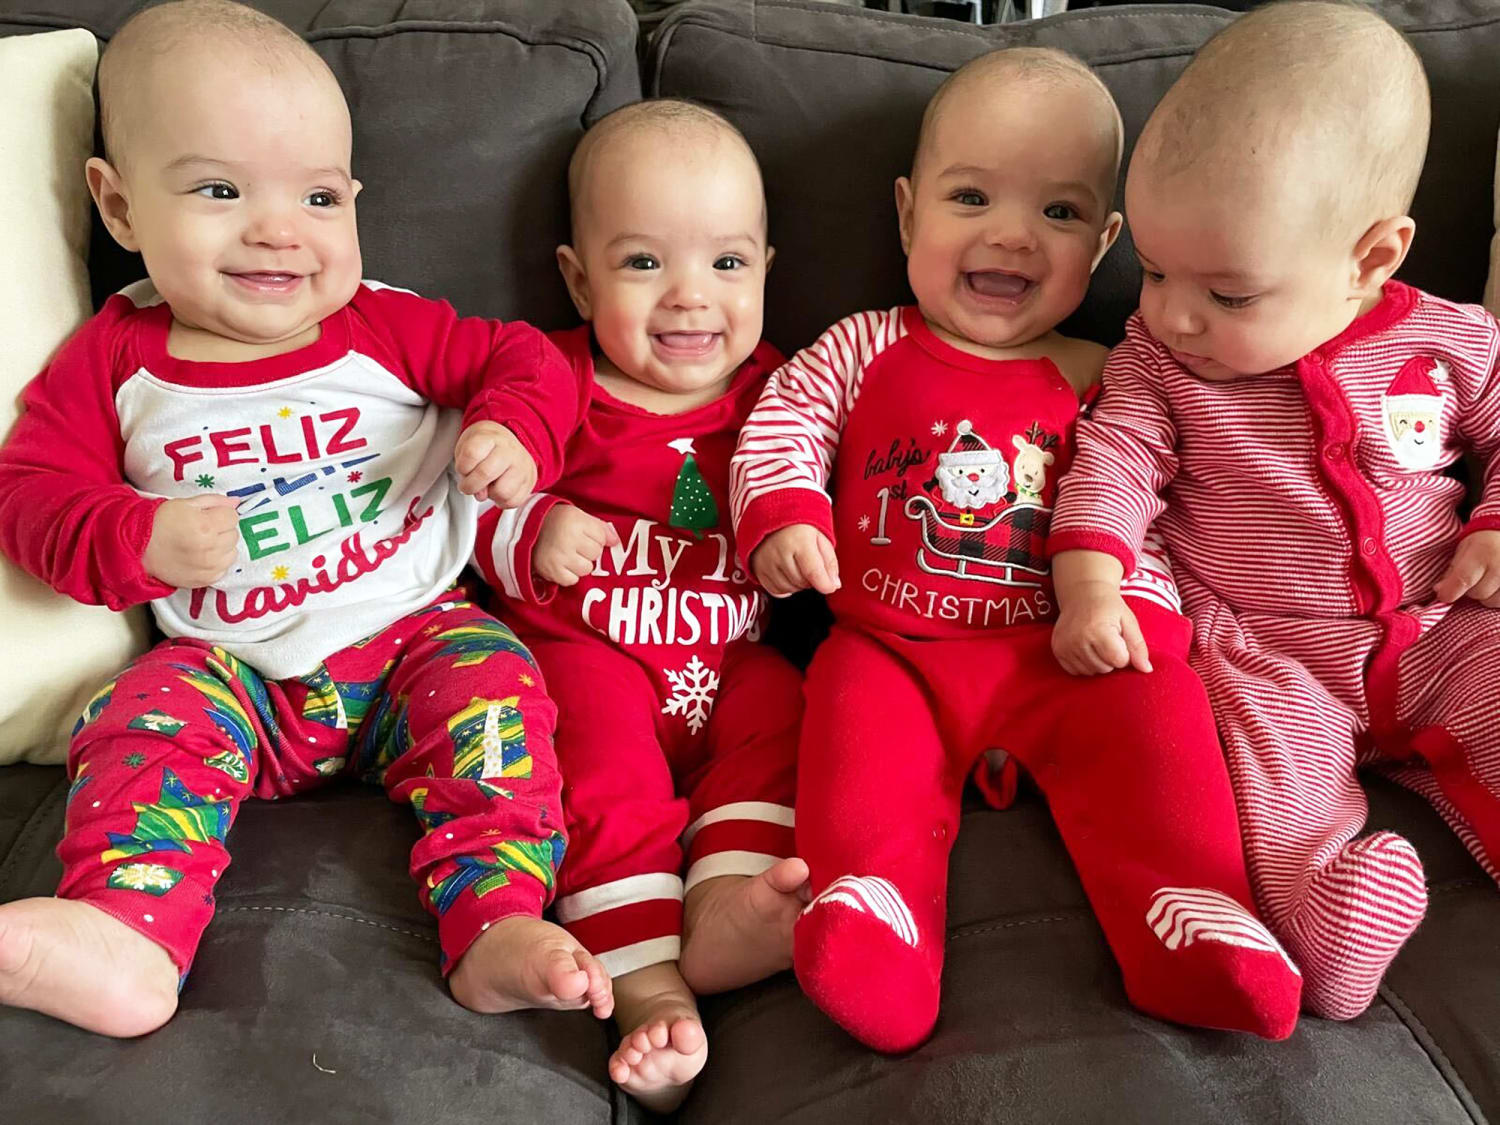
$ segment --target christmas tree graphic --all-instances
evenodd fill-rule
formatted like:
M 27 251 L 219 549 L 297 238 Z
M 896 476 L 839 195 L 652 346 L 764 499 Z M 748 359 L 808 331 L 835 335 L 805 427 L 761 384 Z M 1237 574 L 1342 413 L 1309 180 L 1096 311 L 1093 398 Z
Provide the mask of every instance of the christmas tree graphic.
M 685 457 L 675 483 L 668 522 L 669 526 L 692 530 L 697 538 L 701 538 L 703 530 L 713 527 L 718 523 L 719 515 L 715 500 L 697 465 L 692 438 L 678 438 L 667 444 Z

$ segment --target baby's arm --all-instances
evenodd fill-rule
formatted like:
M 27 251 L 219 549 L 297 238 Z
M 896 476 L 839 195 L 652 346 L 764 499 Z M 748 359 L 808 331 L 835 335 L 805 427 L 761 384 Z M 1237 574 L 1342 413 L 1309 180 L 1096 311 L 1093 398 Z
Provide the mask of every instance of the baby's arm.
M 873 332 L 884 323 L 880 314 L 858 314 L 839 322 L 772 374 L 743 429 L 731 465 L 731 505 L 739 554 L 761 585 L 774 596 L 784 596 L 809 586 L 829 595 L 839 587 L 831 505 L 826 487 L 860 368 L 860 357 Z
M 386 339 L 395 352 L 395 373 L 431 402 L 465 411 L 464 425 L 454 456 L 463 492 L 487 496 L 506 509 L 522 503 L 535 489 L 552 483 L 561 470 L 563 447 L 578 423 L 587 399 L 579 378 L 555 346 L 529 324 L 459 316 L 447 302 L 429 300 L 403 290 L 363 286 L 355 296 L 354 309 L 376 337 Z
M 80 328 L 22 395 L 22 413 L 0 452 L 0 549 L 26 571 L 75 600 L 119 610 L 170 594 L 179 585 L 205 585 L 220 577 L 232 562 L 238 538 L 232 500 L 211 494 L 175 501 L 141 495 L 123 478 L 124 447 L 114 401 L 115 346 L 121 309 L 112 304 Z
M 1485 465 L 1481 495 L 1449 566 L 1434 590 L 1438 600 L 1451 603 L 1465 596 L 1490 608 L 1500 608 L 1500 325 L 1493 325 L 1492 350 L 1487 370 L 1478 378 L 1458 369 L 1451 371 L 1462 404 L 1458 429 L 1460 437 Z
M 1176 472 L 1175 430 L 1159 379 L 1155 348 L 1136 317 L 1128 324 L 1126 339 L 1110 355 L 1104 374 L 1104 389 L 1091 415 L 1078 423 L 1076 457 L 1062 480 L 1049 543 L 1060 616 L 1053 637 L 1053 649 L 1062 667 L 1074 674 L 1097 674 L 1130 665 L 1148 672 L 1150 659 L 1134 617 L 1120 594 L 1122 578 L 1135 570 L 1149 526 L 1165 507 L 1159 496 Z

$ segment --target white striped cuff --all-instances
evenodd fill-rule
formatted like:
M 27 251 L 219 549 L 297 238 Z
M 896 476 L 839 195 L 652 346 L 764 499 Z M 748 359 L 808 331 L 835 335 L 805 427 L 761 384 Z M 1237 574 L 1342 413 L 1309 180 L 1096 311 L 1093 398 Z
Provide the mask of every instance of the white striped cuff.
M 555 910 L 558 921 L 565 925 L 601 912 L 636 903 L 664 899 L 681 900 L 684 893 L 682 880 L 676 875 L 663 873 L 651 873 L 628 877 L 561 897 L 556 901 Z
M 700 829 L 712 824 L 728 820 L 752 820 L 793 828 L 795 820 L 793 808 L 768 802 L 754 801 L 743 801 L 721 805 L 703 814 L 686 829 L 681 838 L 681 844 L 685 850 Z
M 710 854 L 692 864 L 687 873 L 684 885 L 684 894 L 692 890 L 697 884 L 709 879 L 721 876 L 734 875 L 753 877 L 775 865 L 782 857 L 747 851 L 724 851 Z
M 681 937 L 671 936 L 650 939 L 603 953 L 597 954 L 596 958 L 613 979 L 628 973 L 659 963 L 677 961 L 680 957 Z

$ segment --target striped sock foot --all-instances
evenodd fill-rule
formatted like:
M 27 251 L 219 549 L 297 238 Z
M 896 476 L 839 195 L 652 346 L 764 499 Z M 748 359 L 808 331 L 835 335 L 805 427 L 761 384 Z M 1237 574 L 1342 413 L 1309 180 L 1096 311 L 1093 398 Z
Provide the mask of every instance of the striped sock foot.
M 803 990 L 815 1004 L 858 1040 L 880 1051 L 897 1052 L 913 1049 L 930 1035 L 938 1014 L 943 933 L 922 934 L 898 889 L 881 877 L 849 875 L 834 881 L 809 903 L 794 928 L 794 968 Z
M 1390 832 L 1379 832 L 1349 843 L 1310 883 L 1300 905 L 1283 928 L 1288 947 L 1305 974 L 1304 1006 L 1316 1015 L 1338 1020 L 1353 1019 L 1364 1012 L 1373 999 L 1385 971 L 1425 915 L 1427 895 L 1423 870 L 1416 852 L 1406 840 Z

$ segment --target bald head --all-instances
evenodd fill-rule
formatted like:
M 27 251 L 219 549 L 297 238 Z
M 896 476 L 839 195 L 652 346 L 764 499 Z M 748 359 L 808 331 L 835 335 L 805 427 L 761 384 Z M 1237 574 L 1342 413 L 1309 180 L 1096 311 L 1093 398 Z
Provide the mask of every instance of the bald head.
M 1420 60 L 1401 34 L 1369 9 L 1353 4 L 1291 0 L 1259 8 L 1235 21 L 1206 44 L 1150 117 L 1132 158 L 1130 180 L 1145 179 L 1157 190 L 1187 175 L 1201 192 L 1254 193 L 1264 205 L 1295 206 L 1323 231 L 1356 237 L 1379 219 L 1403 215 L 1411 204 L 1425 157 L 1430 119 L 1429 91 Z M 1307 197 L 1300 207 L 1286 198 L 1291 191 Z
M 1096 116 L 1099 128 L 1113 140 L 1114 160 L 1108 183 L 1100 186 L 1105 200 L 1113 198 L 1124 133 L 1119 111 L 1108 89 L 1086 64 L 1065 52 L 1051 48 L 1017 47 L 996 50 L 975 58 L 948 76 L 930 99 L 924 111 L 912 168 L 912 180 L 918 179 L 924 159 L 930 154 L 932 141 L 946 110 L 963 98 L 1004 97 L 1008 87 L 1025 86 L 1041 92 L 1051 89 L 1072 89 L 1084 93 L 1088 111 Z
M 159 111 L 151 105 L 157 77 L 196 63 L 231 72 L 237 67 L 252 67 L 266 73 L 297 72 L 338 90 L 337 80 L 322 59 L 291 29 L 255 9 L 227 0 L 179 0 L 145 9 L 127 21 L 109 42 L 99 62 L 100 119 L 107 159 L 117 166 L 128 159 L 133 124 L 143 115 Z
M 744 174 L 753 177 L 757 191 L 764 195 L 759 166 L 747 141 L 735 126 L 715 111 L 691 101 L 664 98 L 639 101 L 611 112 L 588 129 L 576 147 L 567 169 L 573 239 L 577 241 L 586 222 L 593 192 L 599 185 L 600 173 L 619 161 L 629 162 L 649 156 L 653 145 L 679 155 L 694 153 L 708 155 L 718 152 L 740 165 Z M 760 231 L 764 235 L 766 222 L 763 206 Z

